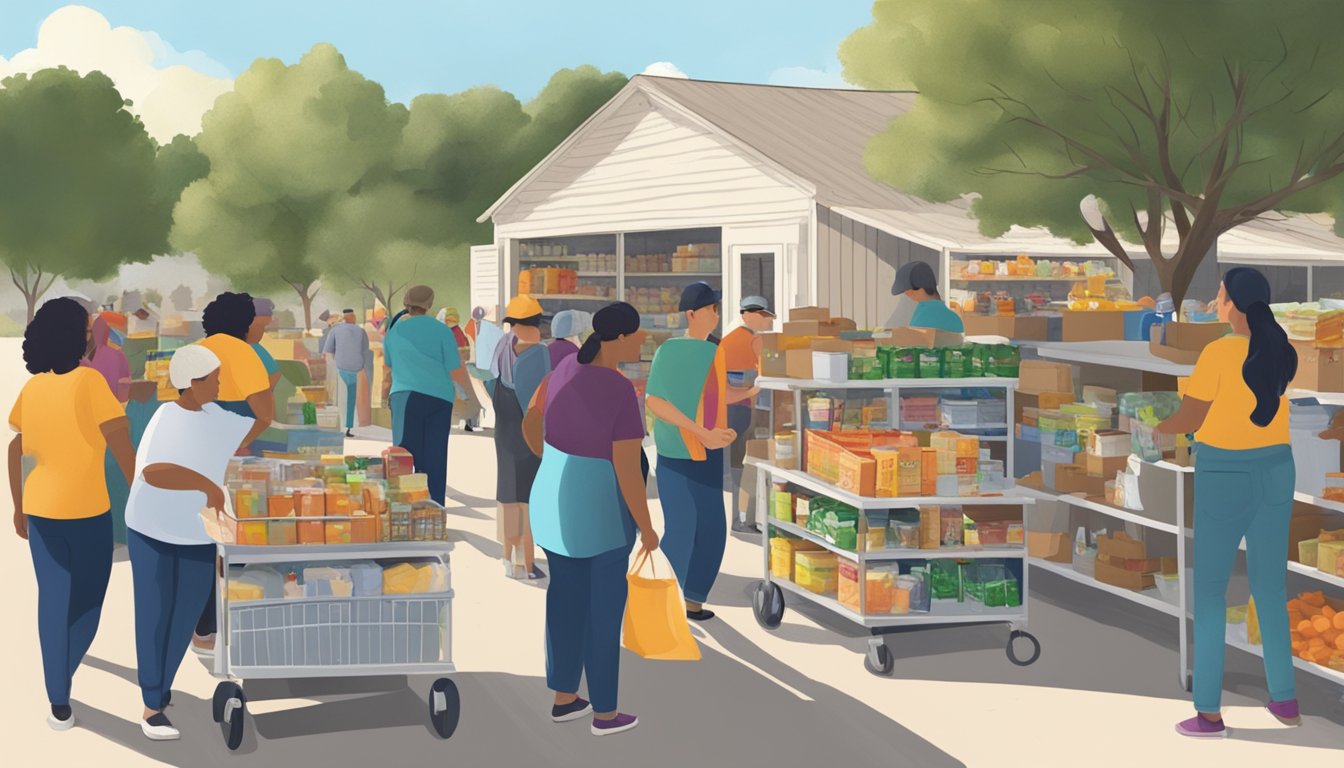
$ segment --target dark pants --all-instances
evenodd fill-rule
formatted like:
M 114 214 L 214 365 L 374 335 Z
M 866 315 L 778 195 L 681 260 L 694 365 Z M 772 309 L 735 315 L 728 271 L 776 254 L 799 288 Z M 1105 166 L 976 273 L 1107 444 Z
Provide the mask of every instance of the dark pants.
M 658 456 L 657 485 L 665 522 L 665 532 L 661 542 L 662 549 L 672 565 L 687 600 L 696 603 L 705 602 L 719 572 L 726 541 L 726 520 L 723 499 L 723 450 L 708 450 L 706 462 Z
M 727 451 L 728 460 L 726 486 L 730 493 L 730 507 L 733 511 L 733 520 L 742 520 L 749 524 L 755 524 L 754 506 L 749 499 L 744 507 L 741 491 L 744 474 L 744 462 L 746 455 L 746 443 L 753 438 L 752 429 L 755 414 L 750 399 L 746 405 L 736 404 L 728 406 L 727 411 L 728 426 L 737 432 L 737 436 Z
M 624 548 L 617 548 L 590 558 L 572 558 L 545 550 L 551 571 L 546 600 L 546 643 L 547 685 L 553 691 L 572 694 L 579 692 L 580 677 L 586 674 L 588 694 L 595 712 L 603 713 L 617 711 L 621 631 L 628 590 L 626 575 L 629 551 Z
M 400 419 L 400 440 L 397 445 L 404 448 L 412 455 L 416 471 L 426 474 L 431 498 L 439 504 L 445 504 L 448 445 L 452 422 L 453 403 L 418 392 L 399 392 L 392 395 L 394 418 Z
M 161 710 L 179 666 L 189 646 L 193 627 L 214 581 L 215 545 L 178 545 L 161 542 L 130 529 L 128 533 L 128 548 L 132 571 L 138 677 L 144 705 L 151 710 Z
M 90 518 L 67 520 L 28 516 L 29 541 L 38 588 L 38 631 L 48 700 L 53 705 L 69 705 L 72 678 L 97 633 L 101 610 L 111 572 L 113 550 L 112 521 L 110 512 Z

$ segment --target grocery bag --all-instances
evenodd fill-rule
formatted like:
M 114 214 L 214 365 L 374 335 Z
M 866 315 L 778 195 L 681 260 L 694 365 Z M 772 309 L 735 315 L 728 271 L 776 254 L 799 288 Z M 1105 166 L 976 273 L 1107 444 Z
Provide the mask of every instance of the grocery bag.
M 642 551 L 636 559 L 634 566 L 627 575 L 629 590 L 624 620 L 623 645 L 643 658 L 659 660 L 698 661 L 701 657 L 700 650 L 690 631 L 680 590 L 677 582 L 668 569 L 664 578 L 659 578 L 648 551 Z M 650 575 L 642 575 L 646 567 Z

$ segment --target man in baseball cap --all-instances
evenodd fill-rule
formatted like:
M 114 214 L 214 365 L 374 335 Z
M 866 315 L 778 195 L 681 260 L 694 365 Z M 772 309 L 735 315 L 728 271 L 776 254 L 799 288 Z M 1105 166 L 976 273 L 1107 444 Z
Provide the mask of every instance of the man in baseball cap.
M 736 499 L 736 511 L 733 516 L 732 531 L 740 533 L 756 533 L 753 495 L 747 489 L 754 488 L 754 483 L 743 487 L 746 444 L 752 437 L 754 416 L 752 401 L 758 391 L 754 386 L 754 381 L 759 372 L 762 341 L 758 334 L 771 332 L 776 315 L 770 310 L 770 302 L 764 296 L 754 295 L 743 298 L 739 303 L 741 325 L 728 333 L 719 345 L 723 351 L 730 395 L 727 413 L 729 427 L 738 433 L 728 452 L 729 488 L 734 492 L 729 496 Z
M 937 276 L 932 267 L 923 261 L 910 261 L 898 269 L 892 291 L 893 295 L 904 295 L 917 304 L 910 322 L 910 327 L 921 328 L 932 328 L 957 333 L 964 333 L 964 324 L 960 317 L 943 303 L 939 294 Z

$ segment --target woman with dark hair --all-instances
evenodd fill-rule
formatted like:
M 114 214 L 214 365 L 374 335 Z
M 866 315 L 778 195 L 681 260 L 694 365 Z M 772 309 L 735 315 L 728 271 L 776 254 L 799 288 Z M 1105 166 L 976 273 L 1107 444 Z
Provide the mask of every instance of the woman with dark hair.
M 616 303 L 599 310 L 593 318 L 593 331 L 576 355 L 567 357 L 543 380 L 532 399 L 524 426 L 527 443 L 542 461 L 531 491 L 532 531 L 552 567 L 547 593 L 546 638 L 548 687 L 556 693 L 551 714 L 555 722 L 571 721 L 593 712 L 592 733 L 601 737 L 635 728 L 638 718 L 617 711 L 617 697 L 622 619 L 627 595 L 626 567 L 638 525 L 644 552 L 659 548 L 659 535 L 652 529 L 641 463 L 644 424 L 636 391 L 618 365 L 638 361 L 644 338 L 637 309 L 626 303 Z M 591 703 L 577 696 L 581 675 L 586 677 Z
M 70 702 L 71 682 L 95 636 L 112 565 L 113 531 L 103 458 L 109 446 L 128 485 L 134 473 L 134 454 L 125 413 L 100 372 L 80 365 L 90 341 L 89 312 L 71 298 L 56 298 L 42 305 L 25 331 L 23 353 L 27 370 L 33 375 L 16 400 L 8 420 L 16 434 L 9 447 L 8 467 L 16 533 L 29 542 L 38 584 L 38 631 L 50 712 L 47 723 L 55 730 L 66 730 L 74 725 Z M 31 458 L 34 467 L 24 479 L 23 458 Z
M 511 326 L 495 349 L 490 369 L 497 382 L 492 396 L 496 418 L 494 442 L 497 460 L 497 499 L 503 549 L 502 560 L 506 576 L 519 579 L 514 560 L 514 552 L 521 548 L 524 561 L 522 578 L 533 580 L 544 578 L 546 574 L 535 565 L 535 548 L 528 518 L 528 503 L 539 462 L 523 438 L 522 425 L 524 413 L 542 379 L 549 373 L 549 352 L 541 342 L 542 307 L 533 297 L 524 295 L 513 298 L 507 307 L 505 322 Z
M 247 293 L 223 292 L 208 304 L 203 314 L 203 325 L 207 336 L 199 344 L 214 353 L 220 362 L 220 380 L 217 405 L 225 410 L 254 420 L 239 449 L 242 453 L 272 423 L 274 416 L 274 394 L 265 365 L 248 340 L 257 313 L 253 298 Z M 216 602 L 215 587 L 212 581 L 211 592 L 192 639 L 192 650 L 206 654 L 213 653 L 216 627 Z
M 1297 371 L 1297 355 L 1270 311 L 1271 292 L 1266 278 L 1255 269 L 1238 267 L 1225 273 L 1217 300 L 1219 319 L 1230 324 L 1233 333 L 1208 345 L 1201 353 L 1178 412 L 1157 427 L 1166 434 L 1195 433 L 1198 459 L 1195 472 L 1194 563 L 1194 656 L 1193 693 L 1196 716 L 1176 725 L 1177 732 L 1190 737 L 1224 737 L 1227 733 L 1220 712 L 1225 640 L 1225 593 L 1241 541 L 1245 537 L 1248 574 L 1262 638 L 1269 699 L 1267 710 L 1284 724 L 1299 725 L 1286 602 L 1286 558 L 1295 482 L 1295 467 L 1289 443 L 1289 406 L 1284 392 Z

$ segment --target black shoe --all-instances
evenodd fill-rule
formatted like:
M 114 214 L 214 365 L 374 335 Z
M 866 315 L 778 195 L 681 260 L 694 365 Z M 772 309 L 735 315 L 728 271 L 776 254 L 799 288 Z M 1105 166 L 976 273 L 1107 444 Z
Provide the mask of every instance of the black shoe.
M 462 423 L 462 432 L 475 432 L 476 430 L 472 428 L 470 421 Z
M 687 618 L 699 622 L 703 622 L 714 618 L 716 614 L 712 611 L 703 608 L 697 611 L 686 611 Z
M 736 533 L 741 533 L 750 534 L 759 533 L 759 531 L 755 525 L 739 522 L 734 522 L 732 525 L 732 531 Z
M 63 731 L 73 728 L 74 724 L 72 709 L 69 705 L 51 705 L 50 710 L 50 714 L 47 720 L 49 727 L 54 730 Z
M 354 436 L 352 430 L 348 429 L 347 429 L 345 433 L 345 436 L 349 438 L 353 438 Z

